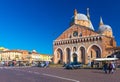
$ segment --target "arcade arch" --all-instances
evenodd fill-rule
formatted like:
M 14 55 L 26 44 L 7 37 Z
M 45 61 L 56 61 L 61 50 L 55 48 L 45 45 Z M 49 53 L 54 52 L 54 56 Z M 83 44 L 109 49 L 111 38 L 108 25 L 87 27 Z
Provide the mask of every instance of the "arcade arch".
M 73 56 L 73 62 L 78 62 L 78 58 L 76 53 L 73 53 L 72 58 Z
M 81 53 L 80 52 L 80 56 L 81 62 L 85 64 L 85 58 L 86 60 L 85 53 L 85 48 L 84 47 L 80 47 L 80 49 L 79 49 Z
M 67 59 L 66 63 L 67 63 L 71 62 L 70 58 L 71 59 L 70 53 L 71 55 L 71 51 L 70 48 L 66 48 L 66 61 Z
M 91 59 L 100 58 L 101 58 L 101 52 L 102 52 L 100 47 L 97 45 L 93 45 L 89 47 L 87 51 L 88 55 Z
M 63 53 L 62 49 L 58 48 L 56 52 L 57 56 L 56 59 L 57 57 L 57 61 L 60 65 L 60 63 L 63 63 Z

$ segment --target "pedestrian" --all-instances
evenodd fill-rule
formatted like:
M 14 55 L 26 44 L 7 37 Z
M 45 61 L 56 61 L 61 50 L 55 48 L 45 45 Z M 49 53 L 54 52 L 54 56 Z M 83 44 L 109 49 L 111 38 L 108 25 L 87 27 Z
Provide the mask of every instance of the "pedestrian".
M 108 67 L 109 73 L 110 74 L 112 72 L 113 68 L 113 66 L 111 62 L 110 62 Z
M 5 62 L 3 61 L 1 63 L 3 67 L 5 64 Z
M 115 63 L 113 62 L 111 62 L 113 68 L 112 69 L 112 73 L 114 73 L 115 68 L 116 70 Z
M 93 60 L 91 63 L 91 67 L 93 68 L 94 62 Z
M 48 67 L 49 65 L 49 61 L 47 61 L 45 62 L 46 66 L 44 67 Z
M 103 69 L 106 74 L 107 74 L 108 64 L 105 62 L 103 66 Z

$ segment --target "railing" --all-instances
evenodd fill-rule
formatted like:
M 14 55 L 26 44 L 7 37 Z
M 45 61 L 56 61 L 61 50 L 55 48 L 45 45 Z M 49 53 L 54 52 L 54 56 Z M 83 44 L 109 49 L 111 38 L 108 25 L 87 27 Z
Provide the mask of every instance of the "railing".
M 102 40 L 102 36 L 98 35 L 96 36 L 91 36 L 81 37 L 77 38 L 79 37 L 75 38 L 69 38 L 65 39 L 57 40 L 54 41 L 54 45 L 60 45 L 67 44 L 71 44 L 76 43 L 85 42 L 98 41 Z

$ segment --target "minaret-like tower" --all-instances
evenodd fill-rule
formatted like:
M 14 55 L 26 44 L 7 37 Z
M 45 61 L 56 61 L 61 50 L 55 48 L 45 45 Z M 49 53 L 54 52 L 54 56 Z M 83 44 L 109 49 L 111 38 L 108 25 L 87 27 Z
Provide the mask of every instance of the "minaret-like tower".
M 87 16 L 89 23 L 89 28 L 93 30 L 94 30 L 94 28 L 90 19 L 89 8 L 87 8 Z
M 90 21 L 90 19 L 89 8 L 87 8 L 87 16 Z
M 99 26 L 104 25 L 102 18 L 101 16 L 100 18 L 100 22 Z
M 74 12 L 74 24 L 77 24 L 77 16 L 78 12 L 77 14 L 77 9 L 75 9 Z
M 74 12 L 74 16 L 77 16 L 77 10 L 75 8 Z
M 113 37 L 112 29 L 111 26 L 107 25 L 103 23 L 102 17 L 100 17 L 99 30 L 99 32 L 103 34 L 104 35 L 108 36 L 109 37 Z

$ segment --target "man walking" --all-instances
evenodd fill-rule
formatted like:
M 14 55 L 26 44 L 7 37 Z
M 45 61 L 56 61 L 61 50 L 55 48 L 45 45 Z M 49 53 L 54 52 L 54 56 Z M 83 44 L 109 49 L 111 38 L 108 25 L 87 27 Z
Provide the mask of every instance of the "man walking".
M 103 66 L 103 69 L 107 75 L 108 64 L 105 62 Z

